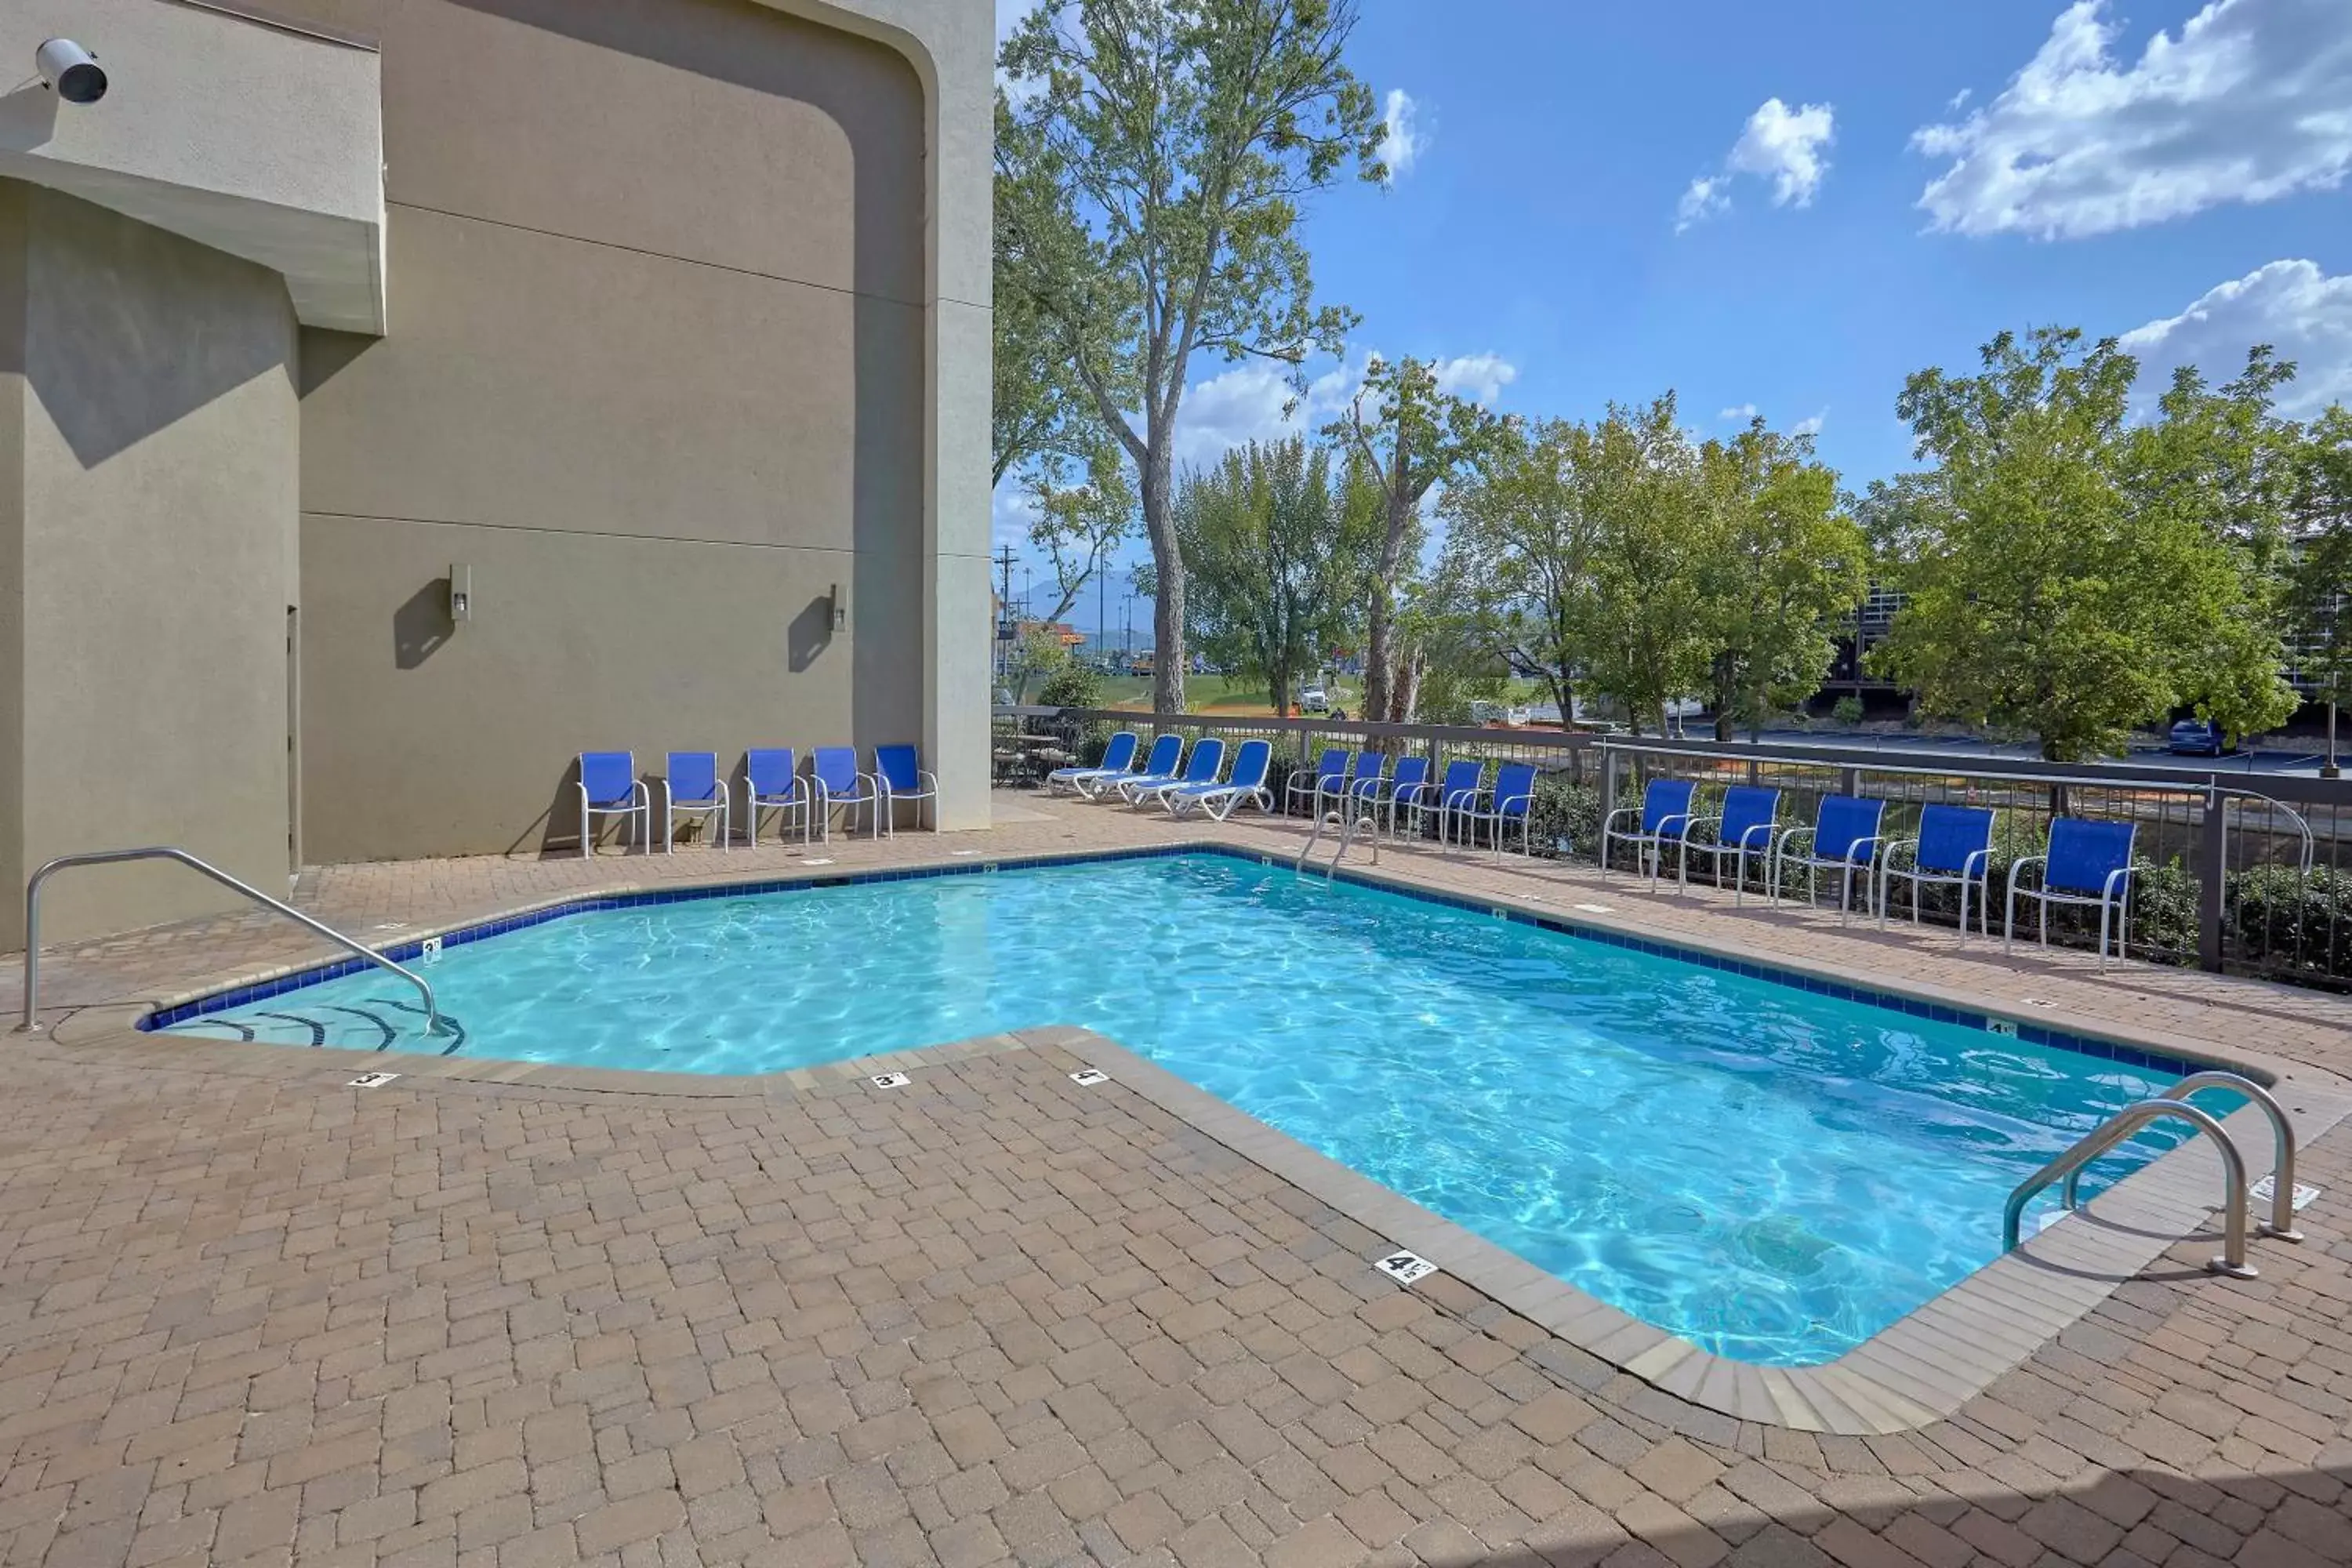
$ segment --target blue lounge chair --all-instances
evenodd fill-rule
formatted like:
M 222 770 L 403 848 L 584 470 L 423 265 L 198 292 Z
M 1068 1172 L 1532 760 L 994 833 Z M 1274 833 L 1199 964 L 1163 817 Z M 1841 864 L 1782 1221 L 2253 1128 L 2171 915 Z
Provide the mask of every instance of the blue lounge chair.
M 1884 842 L 1881 829 L 1885 802 L 1873 798 L 1828 795 L 1820 800 L 1815 825 L 1783 830 L 1773 850 L 1769 885 L 1771 900 L 1776 903 L 1792 864 L 1808 870 L 1808 907 L 1815 901 L 1819 869 L 1832 868 L 1840 870 L 1841 924 L 1847 921 L 1853 879 L 1860 871 L 1866 910 L 1873 891 L 1871 873 Z
M 1970 889 L 1976 891 L 1982 934 L 1990 938 L 1990 872 L 1996 813 L 1990 808 L 1932 805 L 1924 807 L 1917 837 L 1893 841 L 1880 860 L 1878 921 L 1882 930 L 1886 921 L 1892 880 L 1907 879 L 1913 888 L 1912 921 L 1919 923 L 1922 884 L 1956 886 L 1960 889 L 1959 931 L 1962 946 L 1968 939 Z M 1911 859 L 1906 867 L 1895 863 L 1907 848 Z
M 1414 755 L 1399 758 L 1389 781 L 1386 797 L 1389 834 L 1392 838 L 1396 836 L 1399 816 L 1403 810 L 1416 806 L 1425 797 L 1434 798 L 1434 789 L 1429 780 L 1430 760 L 1424 756 Z
M 1438 813 L 1441 846 L 1451 843 L 1454 815 L 1459 810 L 1475 806 L 1481 795 L 1485 766 L 1481 761 L 1457 759 L 1448 763 L 1435 790 L 1434 806 Z M 1422 830 L 1422 817 L 1431 804 L 1425 799 L 1414 802 L 1416 835 Z
M 1723 859 L 1728 855 L 1736 860 L 1735 905 L 1743 903 L 1747 860 L 1752 853 L 1769 876 L 1780 790 L 1769 786 L 1735 786 L 1725 790 L 1722 813 L 1717 816 L 1690 818 L 1684 827 L 1678 847 L 1678 891 L 1686 888 L 1689 856 L 1695 853 L 1711 858 L 1717 884 L 1720 888 Z M 1692 837 L 1701 827 L 1712 828 L 1711 837 L 1702 839 Z
M 2009 876 L 2004 935 L 2004 952 L 2012 946 L 2017 900 L 2022 896 L 2037 904 L 2041 943 L 2047 947 L 2049 906 L 2053 903 L 2096 907 L 2100 910 L 2099 960 L 2102 968 L 2108 963 L 2109 932 L 2112 925 L 2116 952 L 2123 952 L 2126 938 L 2136 824 L 2062 817 L 2053 820 L 2045 855 L 2021 858 L 2013 863 Z M 2034 887 L 2021 886 L 2028 867 L 2040 868 Z
M 879 836 L 881 795 L 874 777 L 857 769 L 856 749 L 849 747 L 817 747 L 812 752 L 812 780 L 822 837 L 829 839 L 832 811 L 841 809 L 847 830 L 854 838 L 856 815 L 860 806 L 867 809 L 875 837 Z
M 717 842 L 723 850 L 728 847 L 731 834 L 731 795 L 718 777 L 716 752 L 668 752 L 663 784 L 665 801 L 665 853 L 674 853 L 674 829 L 677 817 L 683 815 L 700 821 L 708 830 L 715 824 Z
M 635 775 L 633 752 L 606 752 L 583 753 L 578 758 L 578 784 L 581 856 L 584 858 L 593 852 L 594 819 L 598 816 L 619 816 L 636 829 L 636 841 L 642 850 L 650 850 L 650 795 L 646 784 Z
M 795 753 L 792 748 L 751 748 L 746 752 L 747 838 L 756 847 L 760 814 L 772 808 L 779 813 L 779 839 L 782 843 L 787 825 L 796 815 L 802 826 L 804 846 L 810 840 L 814 816 L 814 789 L 798 775 Z
M 1102 800 L 1128 784 L 1150 782 L 1159 784 L 1181 782 L 1178 771 L 1183 746 L 1182 737 L 1173 733 L 1162 733 L 1156 738 L 1141 767 L 1116 773 L 1101 773 L 1074 781 L 1077 793 L 1090 800 Z
M 1662 874 L 1664 848 L 1680 842 L 1694 816 L 1695 780 L 1654 778 L 1646 784 L 1641 805 L 1613 810 L 1603 824 L 1601 865 L 1603 879 L 1609 872 L 1611 851 L 1615 842 L 1627 842 L 1636 847 L 1636 874 L 1641 872 L 1644 857 L 1649 860 L 1649 874 L 1654 881 Z M 1631 832 L 1617 826 L 1620 817 L 1635 816 L 1638 826 Z
M 1506 847 L 1507 828 L 1516 822 L 1520 832 L 1522 855 L 1531 855 L 1530 825 L 1536 768 L 1530 763 L 1513 763 L 1500 765 L 1492 789 L 1479 792 L 1466 808 L 1454 813 L 1465 835 L 1464 841 L 1466 845 L 1479 822 L 1489 825 L 1491 846 L 1499 853 Z
M 1347 782 L 1350 762 L 1349 753 L 1345 747 L 1326 748 L 1314 767 L 1293 776 L 1286 786 L 1284 802 L 1286 814 L 1295 809 L 1297 802 L 1303 796 L 1307 799 L 1314 816 L 1320 818 L 1324 795 L 1339 794 Z
M 1139 738 L 1134 731 L 1120 731 L 1111 735 L 1098 763 L 1091 766 L 1074 766 L 1056 769 L 1047 774 L 1047 791 L 1050 795 L 1066 786 L 1075 793 L 1082 793 L 1080 781 L 1091 781 L 1106 775 L 1115 777 L 1130 771 L 1139 746 Z
M 902 803 L 915 804 L 917 828 L 922 826 L 923 803 L 930 803 L 931 831 L 939 832 L 937 774 L 920 767 L 919 749 L 910 743 L 877 746 L 875 752 L 876 769 L 873 776 L 881 796 L 878 807 L 884 830 L 895 837 L 896 805 Z
M 1183 785 L 1217 784 L 1221 773 L 1224 750 L 1224 741 L 1216 737 L 1205 737 L 1195 743 L 1183 773 L 1177 777 L 1163 779 L 1132 779 L 1118 781 L 1118 789 L 1131 806 L 1139 809 L 1149 801 L 1157 799 L 1165 792 Z
M 1271 743 L 1262 739 L 1246 740 L 1238 749 L 1232 776 L 1225 783 L 1183 784 L 1161 791 L 1159 795 L 1171 816 L 1181 816 L 1196 806 L 1222 823 L 1244 804 L 1255 804 L 1263 812 L 1272 812 L 1275 799 L 1265 784 L 1271 758 Z

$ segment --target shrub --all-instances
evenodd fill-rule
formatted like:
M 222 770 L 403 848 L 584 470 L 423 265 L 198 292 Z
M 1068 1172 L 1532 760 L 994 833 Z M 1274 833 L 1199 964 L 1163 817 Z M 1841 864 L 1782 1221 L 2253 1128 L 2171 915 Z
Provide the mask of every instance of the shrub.
M 2284 971 L 2296 980 L 2352 984 L 2352 874 L 2320 867 L 2307 874 L 2290 867 L 2255 867 L 2231 879 L 2227 932 L 2229 957 L 2235 963 Z
M 1073 660 L 1063 664 L 1045 678 L 1039 692 L 1039 701 L 1042 706 L 1088 709 L 1100 707 L 1104 694 L 1104 678 L 1100 670 L 1092 665 Z
M 1559 843 L 1564 837 L 1570 845 L 1570 855 L 1580 859 L 1597 860 L 1600 845 L 1601 815 L 1599 792 L 1593 785 L 1575 784 L 1560 774 L 1538 773 L 1536 784 L 1530 826 L 1530 842 L 1536 856 L 1561 858 Z
M 1850 693 L 1837 699 L 1832 707 L 1832 716 L 1836 721 L 1848 726 L 1858 726 L 1865 718 L 1865 708 L 1861 699 L 1856 695 Z

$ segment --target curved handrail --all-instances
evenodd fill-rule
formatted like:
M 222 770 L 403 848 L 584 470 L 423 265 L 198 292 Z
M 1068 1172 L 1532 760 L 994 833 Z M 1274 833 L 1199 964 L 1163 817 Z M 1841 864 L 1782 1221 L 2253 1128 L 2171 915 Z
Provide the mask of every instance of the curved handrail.
M 26 942 L 23 985 L 23 1012 L 17 1033 L 28 1033 L 36 1029 L 39 953 L 39 896 L 42 886 L 54 873 L 69 868 L 149 859 L 175 861 L 288 918 L 349 952 L 403 978 L 418 989 L 425 1004 L 427 1034 L 445 1033 L 431 986 L 420 975 L 282 901 L 273 898 L 186 851 L 173 847 L 159 846 L 60 856 L 41 866 L 27 881 L 26 896 Z
M 2242 1074 L 2215 1068 L 2189 1075 L 2167 1089 L 2159 1098 L 2181 1101 L 2200 1089 L 2217 1089 L 2237 1093 L 2263 1110 L 2273 1126 L 2275 1145 L 2272 1219 L 2261 1226 L 2265 1235 L 2297 1243 L 2304 1238 L 2295 1226 L 2293 1200 L 2297 1152 L 2295 1133 L 2284 1109 L 2266 1089 Z M 2069 1209 L 2076 1208 L 2081 1166 L 2067 1173 L 2062 1191 L 2062 1205 Z
M 2185 1100 L 2159 1098 L 2137 1102 L 2119 1110 L 2085 1137 L 2020 1184 L 2011 1193 L 2004 1210 L 2003 1253 L 2017 1248 L 2021 1215 L 2026 1204 L 2038 1192 L 2081 1168 L 2150 1121 L 2169 1116 L 2186 1121 L 2214 1142 L 2223 1163 L 2225 1184 L 2224 1217 L 2224 1257 L 2209 1261 L 2208 1268 L 2242 1279 L 2255 1278 L 2255 1271 L 2246 1261 L 2247 1181 L 2243 1158 L 2216 1117 Z

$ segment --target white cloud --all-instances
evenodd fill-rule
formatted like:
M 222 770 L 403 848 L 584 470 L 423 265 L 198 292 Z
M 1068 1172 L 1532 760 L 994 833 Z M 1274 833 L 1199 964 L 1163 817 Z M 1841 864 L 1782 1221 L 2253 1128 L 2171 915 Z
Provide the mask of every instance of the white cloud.
M 2264 203 L 2298 192 L 2337 188 L 2352 167 L 2352 6 L 2342 0 L 2212 0 L 2172 35 L 2159 30 L 2128 65 L 2113 53 L 2122 25 L 2110 19 L 2106 0 L 2077 0 L 2057 17 L 2039 51 L 1993 100 L 1961 121 L 1924 126 L 1911 139 L 1915 150 L 1952 163 L 1924 191 L 1919 202 L 1938 229 L 1977 236 L 2013 231 L 2042 238 L 2079 237 L 2160 222 L 2231 202 Z
M 2280 406 L 2290 416 L 2306 416 L 2336 401 L 2352 403 L 2352 275 L 2328 276 L 2310 259 L 2281 259 L 2212 289 L 2177 315 L 2151 321 L 2122 336 L 2122 346 L 2141 361 L 2140 394 L 2150 398 L 2168 384 L 2174 367 L 2197 364 L 2213 384 L 2227 382 L 2242 370 L 2249 348 L 2266 342 L 2298 366 L 2298 377 L 2283 391 Z
M 1475 355 L 1460 356 L 1438 362 L 1433 366 L 1434 378 L 1439 390 L 1465 397 L 1477 404 L 1491 407 L 1497 400 L 1503 388 L 1516 380 L 1517 374 L 1516 366 L 1492 352 Z
M 1820 412 L 1799 420 L 1791 428 L 1791 434 L 1799 436 L 1818 436 L 1824 427 L 1828 410 L 1824 408 Z
M 1830 168 L 1822 153 L 1834 142 L 1834 110 L 1828 104 L 1807 104 L 1793 110 L 1777 96 L 1767 100 L 1748 119 L 1727 157 L 1722 173 L 1695 177 L 1677 204 L 1676 233 L 1730 209 L 1729 188 L 1737 176 L 1748 175 L 1771 182 L 1773 205 L 1807 206 Z
M 1957 112 L 1965 106 L 1973 95 L 1973 88 L 1962 87 L 1947 101 L 1946 110 L 1950 112 Z
M 1722 421 L 1744 423 L 1754 418 L 1759 411 L 1757 405 L 1751 402 L 1723 408 L 1717 417 Z
M 1386 170 L 1386 180 L 1391 184 L 1411 170 L 1428 143 L 1428 133 L 1417 124 L 1418 103 L 1401 89 L 1391 89 L 1387 96 L 1382 121 L 1384 132 L 1381 156 Z

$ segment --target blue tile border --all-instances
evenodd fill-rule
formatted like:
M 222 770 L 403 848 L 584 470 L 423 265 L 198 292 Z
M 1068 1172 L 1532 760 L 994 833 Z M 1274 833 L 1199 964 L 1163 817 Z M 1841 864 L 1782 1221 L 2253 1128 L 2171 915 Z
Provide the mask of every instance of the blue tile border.
M 2172 1055 L 1986 1012 L 1934 1003 L 1892 992 L 1832 981 L 1769 964 L 1732 959 L 1696 947 L 1617 931 L 1459 893 L 1366 877 L 1340 868 L 1335 879 L 1372 890 L 1524 924 L 1583 941 L 1635 952 L 1939 1023 L 1990 1031 L 1994 1021 L 2014 1022 L 2019 1041 L 2145 1070 L 2185 1075 L 2218 1065 L 2220 1061 Z M 450 931 L 439 936 L 444 951 L 581 914 L 654 905 L 813 891 L 866 884 L 1174 857 L 1212 857 L 1273 866 L 1279 862 L 1260 851 L 1217 844 L 1179 844 L 1067 854 L 976 859 L 952 864 L 825 874 L 584 898 Z M 357 958 L 345 958 L 276 978 L 205 995 L 151 1012 L 136 1021 L 137 1029 L 152 1032 L 344 976 L 373 966 Z M 425 938 L 416 938 L 378 949 L 394 963 L 408 963 L 423 953 Z

